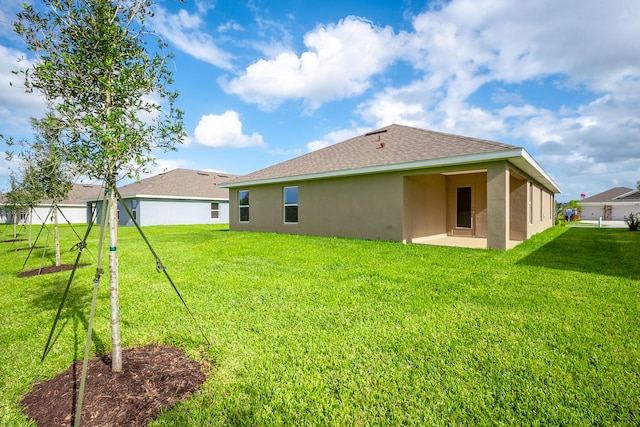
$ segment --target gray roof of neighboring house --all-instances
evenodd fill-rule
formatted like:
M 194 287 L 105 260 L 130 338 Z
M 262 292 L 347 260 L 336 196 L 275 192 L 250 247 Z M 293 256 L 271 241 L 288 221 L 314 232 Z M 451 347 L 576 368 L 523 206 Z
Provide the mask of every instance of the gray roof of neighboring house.
M 616 187 L 586 198 L 581 201 L 581 203 L 603 203 L 620 201 L 631 201 L 640 200 L 640 191 L 625 187 Z
M 272 166 L 229 181 L 225 186 L 236 187 L 245 184 L 258 184 L 296 179 L 314 179 L 332 176 L 342 176 L 396 170 L 411 169 L 501 159 L 513 159 L 527 157 L 516 165 L 535 170 L 533 174 L 555 192 L 559 192 L 558 187 L 521 147 L 485 140 L 394 124 Z
M 86 200 L 97 199 L 103 197 L 104 193 L 102 185 L 78 184 L 73 184 L 73 186 L 67 197 L 64 201 L 60 202 L 60 204 L 75 204 L 84 205 L 86 202 Z
M 222 173 L 185 169 L 174 169 L 118 188 L 122 197 L 147 196 L 179 198 L 185 199 L 194 198 L 219 199 L 228 199 L 228 190 L 225 188 L 220 188 L 218 185 L 236 177 L 239 175 L 226 174 Z
M 103 195 L 102 186 L 100 185 L 78 184 L 73 184 L 72 188 L 66 198 L 58 204 L 63 205 L 85 205 L 86 200 L 97 199 Z M 50 204 L 51 200 L 49 199 L 45 199 L 40 202 L 39 205 L 43 205 Z M 0 195 L 0 202 L 6 201 L 6 196 L 3 194 Z

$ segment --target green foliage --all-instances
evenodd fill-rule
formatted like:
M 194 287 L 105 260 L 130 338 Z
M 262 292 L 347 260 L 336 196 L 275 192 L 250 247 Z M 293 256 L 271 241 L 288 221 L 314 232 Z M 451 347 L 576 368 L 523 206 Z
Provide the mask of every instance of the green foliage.
M 628 225 L 629 231 L 638 231 L 638 230 L 640 226 L 640 213 L 636 213 L 636 214 L 631 213 L 630 212 L 629 217 L 624 216 L 624 222 Z
M 178 93 L 167 90 L 172 78 L 167 65 L 170 55 L 161 55 L 166 46 L 160 41 L 156 55 L 149 55 L 146 39 L 152 35 L 145 25 L 146 19 L 151 15 L 150 2 L 135 0 L 110 1 L 106 0 L 64 2 L 45 0 L 45 5 L 51 10 L 44 14 L 27 4 L 19 14 L 13 28 L 25 41 L 36 59 L 32 67 L 23 72 L 26 90 L 42 92 L 53 114 L 40 121 L 48 128 L 59 133 L 59 150 L 81 175 L 110 182 L 119 174 L 135 175 L 138 170 L 154 160 L 150 151 L 156 148 L 171 149 L 182 141 L 184 134 L 182 127 L 182 112 L 173 106 Z
M 208 347 L 163 275 L 156 273 L 156 263 L 134 228 L 121 228 L 119 244 L 129 255 L 121 258 L 121 317 L 127 328 L 122 338 L 126 347 L 158 342 L 180 346 L 192 357 L 209 363 L 209 379 L 193 397 L 164 412 L 151 426 L 210 425 L 637 425 L 640 421 L 640 319 L 638 309 L 640 266 L 631 247 L 639 247 L 640 234 L 620 229 L 584 229 L 552 228 L 509 251 L 474 250 L 346 239 L 229 231 L 219 226 L 145 227 L 145 232 L 212 345 Z M 93 264 L 77 271 L 51 352 L 42 364 L 39 359 L 69 273 L 16 279 L 23 257 L 0 245 L 0 315 L 9 321 L 0 324 L 0 425 L 17 426 L 27 425 L 17 401 L 37 381 L 51 377 L 82 357 L 94 274 L 98 230 L 94 228 L 82 261 Z M 101 355 L 110 351 L 108 285 L 100 285 L 92 350 Z M 71 230 L 63 228 L 63 247 L 77 242 Z M 64 262 L 71 262 L 76 253 L 66 252 Z

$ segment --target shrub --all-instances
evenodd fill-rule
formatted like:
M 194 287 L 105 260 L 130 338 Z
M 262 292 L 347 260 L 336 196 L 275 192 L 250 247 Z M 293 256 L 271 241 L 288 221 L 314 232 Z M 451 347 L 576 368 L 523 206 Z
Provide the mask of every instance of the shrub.
M 630 212 L 629 217 L 624 216 L 624 221 L 628 226 L 630 231 L 636 231 L 639 229 L 640 223 L 640 213 L 636 213 L 636 214 L 631 213 Z

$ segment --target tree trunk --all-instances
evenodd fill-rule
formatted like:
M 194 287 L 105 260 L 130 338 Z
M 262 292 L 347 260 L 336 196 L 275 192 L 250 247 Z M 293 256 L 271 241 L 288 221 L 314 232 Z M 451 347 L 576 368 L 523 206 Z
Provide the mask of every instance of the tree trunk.
M 110 188 L 109 215 L 109 235 L 110 247 L 109 258 L 110 282 L 111 329 L 112 347 L 112 372 L 120 372 L 122 369 L 122 354 L 119 315 L 119 300 L 118 277 L 118 259 L 117 255 L 118 233 L 118 207 L 115 186 Z
M 58 217 L 58 208 L 56 204 L 53 210 L 54 232 L 54 236 L 55 258 L 55 265 L 60 267 L 61 263 L 60 244 L 59 238 Z
M 13 218 L 13 239 L 14 241 L 17 240 L 17 219 L 18 217 L 16 213 L 14 211 Z
M 32 228 L 33 212 L 33 208 L 30 208 L 28 212 L 28 220 L 29 224 L 28 235 L 28 247 L 31 248 L 32 248 Z

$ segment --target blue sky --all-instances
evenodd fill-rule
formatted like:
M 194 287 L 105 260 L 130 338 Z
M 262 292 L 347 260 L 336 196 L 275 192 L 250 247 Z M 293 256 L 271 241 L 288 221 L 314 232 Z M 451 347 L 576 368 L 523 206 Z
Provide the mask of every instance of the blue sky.
M 157 1 L 153 28 L 169 45 L 175 56 L 175 89 L 180 92 L 179 107 L 184 110 L 187 140 L 174 154 L 157 153 L 157 172 L 178 167 L 246 174 L 308 152 L 393 123 L 488 139 L 524 147 L 563 189 L 557 200 L 579 199 L 581 193 L 591 195 L 616 186 L 634 187 L 640 176 L 640 2 L 636 0 L 539 0 L 527 2 L 516 0 L 391 1 L 357 0 L 312 2 L 299 0 L 275 1 L 187 1 Z M 9 85 L 19 57 L 29 58 L 20 39 L 12 34 L 10 24 L 23 1 L 8 0 L 0 4 L 0 134 L 29 138 L 28 118 L 43 113 L 41 100 Z M 18 165 L 0 157 L 0 190 L 6 190 L 8 173 Z

